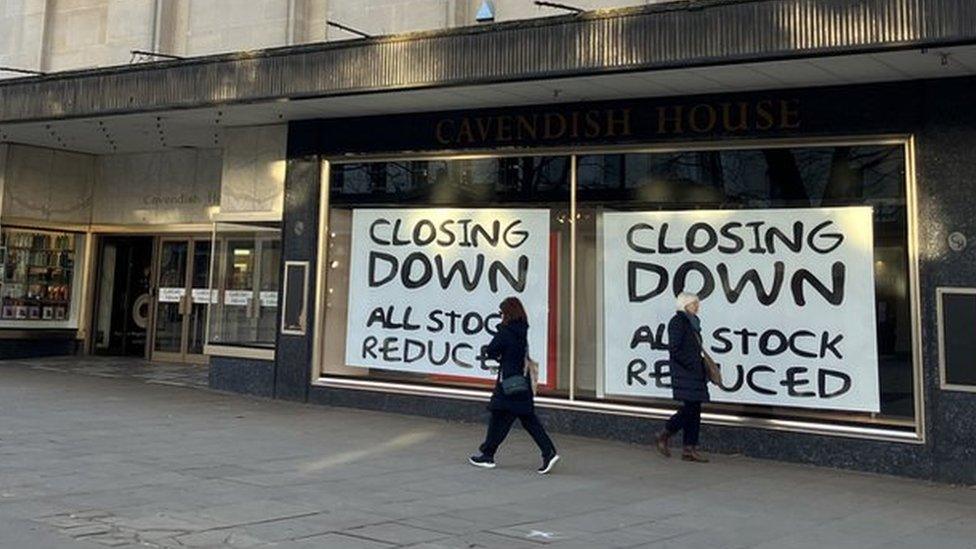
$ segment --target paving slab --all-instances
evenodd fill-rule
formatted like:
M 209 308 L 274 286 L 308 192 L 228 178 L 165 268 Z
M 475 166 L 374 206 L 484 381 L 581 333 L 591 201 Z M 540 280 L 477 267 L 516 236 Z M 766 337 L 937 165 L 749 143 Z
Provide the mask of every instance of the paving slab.
M 537 451 L 523 432 L 514 433 L 499 454 L 500 467 L 490 471 L 471 468 L 464 462 L 484 434 L 484 426 L 340 408 L 322 407 L 210 392 L 199 383 L 201 369 L 134 361 L 82 358 L 0 362 L 0 549 L 137 547 L 162 549 L 197 547 L 372 549 L 407 547 L 418 549 L 730 548 L 769 549 L 814 548 L 976 548 L 976 489 L 719 455 L 706 465 L 661 459 L 649 447 L 556 435 L 564 459 L 551 476 L 535 475 Z

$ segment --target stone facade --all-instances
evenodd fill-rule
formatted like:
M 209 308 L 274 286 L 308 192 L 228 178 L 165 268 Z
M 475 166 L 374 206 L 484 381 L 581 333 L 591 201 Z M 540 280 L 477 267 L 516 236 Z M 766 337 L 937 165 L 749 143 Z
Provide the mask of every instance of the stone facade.
M 266 48 L 322 41 L 356 38 L 355 34 L 327 26 L 326 21 L 331 20 L 373 35 L 387 35 L 477 24 L 475 16 L 483 0 L 211 0 L 199 2 L 183 0 L 0 0 L 0 65 L 48 72 L 120 65 L 146 59 L 132 54 L 132 49 L 186 56 L 195 56 Z M 562 10 L 536 7 L 530 0 L 493 0 L 496 22 L 564 14 Z M 576 0 L 570 4 L 587 10 L 635 6 L 658 3 L 662 0 Z M 0 72 L 1 79 L 20 75 L 10 72 Z

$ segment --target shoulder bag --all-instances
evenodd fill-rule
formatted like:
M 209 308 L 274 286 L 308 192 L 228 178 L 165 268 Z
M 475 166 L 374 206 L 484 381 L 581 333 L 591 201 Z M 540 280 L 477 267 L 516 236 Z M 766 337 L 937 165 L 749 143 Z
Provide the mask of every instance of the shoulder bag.
M 526 351 L 524 367 L 522 375 L 514 375 L 507 378 L 502 378 L 502 372 L 501 365 L 499 365 L 499 377 L 502 393 L 506 396 L 520 396 L 528 393 L 535 394 L 538 364 L 529 357 L 528 350 L 528 346 L 526 346 Z

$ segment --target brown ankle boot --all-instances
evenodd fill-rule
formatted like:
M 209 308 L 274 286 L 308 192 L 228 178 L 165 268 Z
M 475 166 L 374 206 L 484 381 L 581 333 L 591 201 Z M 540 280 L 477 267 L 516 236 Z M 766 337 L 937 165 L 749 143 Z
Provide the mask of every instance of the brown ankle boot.
M 684 446 L 682 454 L 682 460 L 691 462 L 704 463 L 708 463 L 709 461 L 706 457 L 699 453 L 697 447 L 691 446 Z
M 671 452 L 669 446 L 670 434 L 665 430 L 657 434 L 656 441 L 656 448 L 660 454 L 667 458 L 671 457 Z

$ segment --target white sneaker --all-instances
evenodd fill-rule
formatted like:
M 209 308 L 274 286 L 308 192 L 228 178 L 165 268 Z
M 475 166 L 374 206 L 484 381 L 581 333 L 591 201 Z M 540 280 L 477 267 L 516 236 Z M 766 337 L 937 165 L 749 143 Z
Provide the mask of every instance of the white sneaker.
M 478 455 L 469 457 L 469 463 L 474 466 L 482 468 L 491 469 L 495 468 L 496 465 L 493 459 L 487 457 L 483 455 Z
M 557 453 L 548 458 L 544 460 L 541 467 L 536 471 L 540 474 L 544 475 L 549 473 L 560 459 L 560 457 Z

